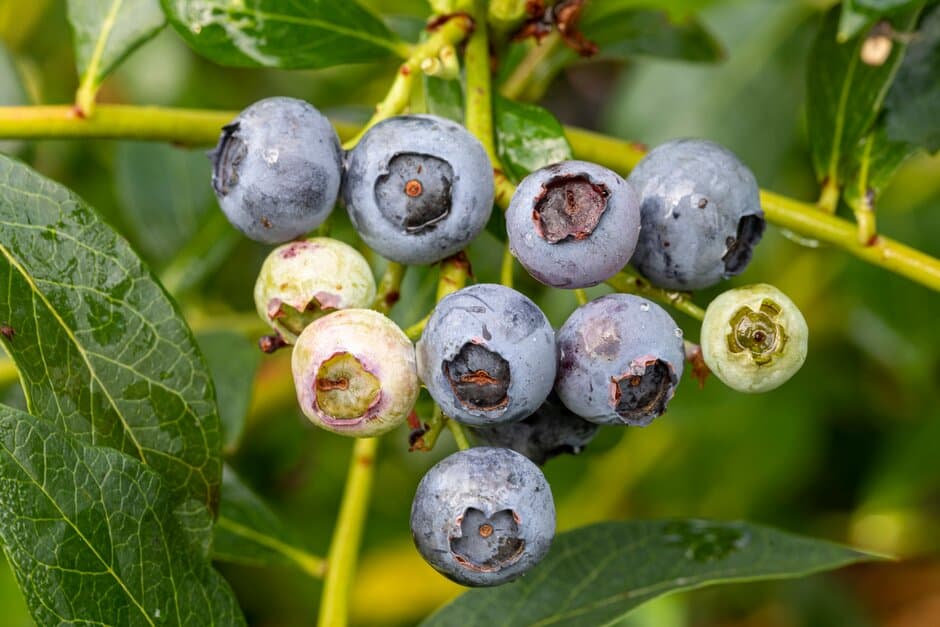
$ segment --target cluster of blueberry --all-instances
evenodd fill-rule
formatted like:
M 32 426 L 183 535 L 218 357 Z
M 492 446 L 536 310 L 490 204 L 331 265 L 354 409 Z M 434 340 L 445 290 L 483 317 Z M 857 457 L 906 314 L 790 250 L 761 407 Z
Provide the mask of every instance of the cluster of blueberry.
M 666 410 L 684 369 L 685 349 L 682 331 L 663 308 L 639 296 L 615 293 L 579 307 L 556 333 L 542 311 L 525 295 L 502 285 L 476 284 L 452 293 L 437 303 L 416 346 L 388 317 L 370 309 L 377 289 L 369 264 L 352 246 L 325 237 L 304 237 L 326 219 L 340 195 L 359 235 L 374 251 L 403 264 L 432 264 L 460 251 L 478 235 L 490 218 L 494 197 L 493 169 L 482 145 L 459 124 L 433 116 L 413 115 L 388 119 L 370 128 L 351 152 L 345 155 L 329 122 L 312 105 L 278 97 L 256 103 L 225 128 L 214 155 L 213 185 L 226 216 L 247 235 L 262 242 L 281 244 L 266 258 L 254 290 L 258 313 L 293 350 L 292 367 L 300 408 L 312 422 L 332 432 L 359 437 L 375 436 L 400 426 L 412 411 L 422 383 L 447 417 L 470 427 L 481 446 L 453 454 L 432 468 L 421 481 L 412 506 L 411 527 L 418 551 L 439 571 L 465 585 L 498 585 L 519 576 L 545 556 L 554 535 L 555 518 L 551 490 L 538 466 L 561 452 L 577 452 L 593 438 L 600 425 L 646 426 Z M 650 152 L 626 180 L 597 164 L 569 160 L 534 172 L 519 184 L 505 216 L 511 252 L 534 278 L 551 287 L 581 288 L 602 283 L 632 262 L 652 284 L 671 289 L 700 289 L 742 272 L 765 228 L 754 176 L 732 153 L 708 141 L 684 140 L 667 143 Z M 725 292 L 708 306 L 701 332 L 703 357 L 712 371 L 733 389 L 751 392 L 773 389 L 794 374 L 806 357 L 807 327 L 795 304 L 770 285 L 755 285 Z

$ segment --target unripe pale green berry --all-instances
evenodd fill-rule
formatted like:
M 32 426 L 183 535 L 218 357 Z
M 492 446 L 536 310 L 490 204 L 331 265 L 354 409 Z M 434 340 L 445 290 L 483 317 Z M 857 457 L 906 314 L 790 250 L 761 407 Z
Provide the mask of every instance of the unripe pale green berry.
M 774 286 L 767 284 L 756 284 L 727 291 L 715 298 L 708 307 L 702 324 L 701 337 L 702 354 L 709 369 L 724 383 L 735 390 L 747 393 L 767 392 L 783 384 L 799 370 L 806 358 L 809 332 L 805 319 L 793 301 Z
M 298 401 L 303 412 L 313 423 L 332 432 L 355 437 L 369 437 L 379 435 L 395 428 L 405 420 L 415 404 L 420 386 L 416 371 L 414 347 L 403 331 L 388 318 L 376 311 L 364 309 L 347 309 L 328 314 L 311 323 L 298 337 L 292 353 L 292 369 Z
M 376 286 L 370 266 L 359 252 L 345 243 L 330 238 L 317 237 L 288 243 L 273 250 L 263 264 L 254 288 L 254 298 L 258 314 L 289 343 L 293 343 L 304 328 L 311 322 L 334 310 L 369 307 L 375 298 Z

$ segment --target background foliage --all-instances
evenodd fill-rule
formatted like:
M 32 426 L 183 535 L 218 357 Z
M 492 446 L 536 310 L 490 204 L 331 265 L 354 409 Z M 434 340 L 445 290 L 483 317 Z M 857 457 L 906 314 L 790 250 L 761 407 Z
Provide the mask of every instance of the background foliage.
M 752 397 L 733 393 L 711 379 L 702 390 L 687 377 L 666 417 L 645 430 L 607 430 L 582 456 L 551 461 L 545 471 L 556 495 L 561 531 L 598 521 L 669 517 L 743 518 L 903 557 L 896 563 L 865 565 L 808 580 L 752 584 L 670 596 L 643 607 L 621 625 L 808 625 L 932 624 L 940 622 L 940 581 L 937 447 L 940 443 L 940 295 L 832 249 L 807 247 L 771 228 L 750 269 L 734 283 L 768 281 L 786 291 L 802 308 L 812 331 L 809 359 L 801 372 L 778 392 Z M 295 408 L 287 354 L 259 359 L 249 339 L 263 331 L 252 316 L 251 287 L 266 250 L 231 232 L 209 194 L 209 164 L 198 151 L 134 142 L 46 141 L 3 145 L 40 172 L 74 190 L 123 234 L 178 298 L 214 375 L 227 463 L 223 484 L 220 530 L 243 540 L 245 521 L 296 541 L 299 552 L 286 554 L 259 540 L 253 552 L 230 551 L 245 564 L 220 566 L 252 624 L 308 624 L 316 612 L 320 582 L 304 574 L 318 570 L 312 554 L 325 555 L 342 487 L 351 442 L 310 427 Z M 585 14 L 586 31 L 604 46 L 601 60 L 548 73 L 527 91 L 563 121 L 652 144 L 684 134 L 711 138 L 732 148 L 754 171 L 763 187 L 811 200 L 834 160 L 839 176 L 852 180 L 854 158 L 843 156 L 877 123 L 900 129 L 907 141 L 926 135 L 903 95 L 873 92 L 865 98 L 886 99 L 889 116 L 877 120 L 870 104 L 840 138 L 821 144 L 819 129 L 832 129 L 832 112 L 813 104 L 835 56 L 813 57 L 820 26 L 850 38 L 889 6 L 915 3 L 863 1 L 848 3 L 855 13 L 826 12 L 828 3 L 768 0 L 656 2 L 608 2 L 605 11 Z M 372 37 L 347 50 L 350 59 L 370 62 L 317 70 L 225 69 L 193 53 L 172 28 L 143 43 L 161 24 L 158 17 L 131 34 L 143 44 L 105 80 L 98 101 L 235 109 L 274 93 L 304 98 L 334 117 L 363 122 L 384 93 L 397 64 L 394 48 L 399 37 L 414 39 L 428 11 L 423 0 L 370 1 L 388 23 L 369 21 Z M 359 624 L 413 624 L 459 591 L 424 564 L 411 546 L 406 518 L 415 486 L 426 468 L 452 448 L 446 438 L 432 454 L 408 453 L 404 431 L 384 439 L 351 617 Z M 75 67 L 95 86 L 124 54 L 106 51 L 96 63 L 84 46 L 71 46 L 80 21 L 60 0 L 0 1 L 0 104 L 71 102 L 79 86 Z M 940 160 L 919 155 L 907 160 L 878 200 L 878 229 L 935 256 L 940 255 Z M 411 270 L 393 317 L 404 325 L 416 321 L 432 305 L 436 272 Z M 577 304 L 569 293 L 546 291 L 518 272 L 516 279 L 558 326 Z M 486 233 L 470 249 L 477 280 L 498 281 L 501 246 Z M 0 585 L 4 624 L 29 624 L 23 599 L 6 569 Z M 214 59 L 286 67 L 281 49 L 235 50 L 219 45 Z M 0 361 L 0 402 L 27 409 L 8 361 Z M 85 457 L 102 470 L 115 460 L 83 442 L 62 442 L 63 458 Z M 616 40 L 608 27 L 616 19 L 646 36 Z M 500 147 L 514 177 L 532 166 Z M 168 493 L 157 502 L 138 502 L 140 510 L 173 511 Z M 545 67 L 560 69 L 574 59 L 562 46 Z M 668 22 L 656 8 L 667 4 L 682 28 L 655 30 Z M 514 104 L 499 101 L 497 116 L 523 116 Z M 676 314 L 689 339 L 698 337 L 695 321 Z M 334 226 L 338 238 L 355 241 L 348 223 Z M 900 70 L 899 86 L 926 80 Z M 214 550 L 223 553 L 232 536 L 219 535 Z M 311 47 L 305 66 L 315 65 L 321 50 Z M 150 473 L 138 465 L 124 471 L 131 477 Z M 920 101 L 924 111 L 936 111 L 936 99 Z

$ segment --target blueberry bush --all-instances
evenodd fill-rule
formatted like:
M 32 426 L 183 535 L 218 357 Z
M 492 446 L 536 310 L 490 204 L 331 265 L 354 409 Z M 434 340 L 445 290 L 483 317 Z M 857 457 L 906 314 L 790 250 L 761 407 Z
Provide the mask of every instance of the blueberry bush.
M 8 566 L 0 577 L 4 624 L 211 625 L 798 625 L 936 624 L 937 556 L 940 420 L 938 205 L 940 198 L 940 12 L 936 0 L 643 0 L 227 0 L 0 0 L 0 362 L 0 539 Z

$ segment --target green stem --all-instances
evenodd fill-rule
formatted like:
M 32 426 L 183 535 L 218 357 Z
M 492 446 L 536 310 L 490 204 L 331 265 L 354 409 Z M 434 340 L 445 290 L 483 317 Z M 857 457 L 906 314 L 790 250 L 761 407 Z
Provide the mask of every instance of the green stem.
M 405 329 L 406 336 L 413 341 L 419 340 L 430 317 L 430 313 L 414 324 Z
M 487 21 L 493 31 L 493 39 L 499 43 L 504 43 L 513 32 L 522 25 L 528 15 L 527 5 L 529 4 L 528 0 L 489 0 L 487 14 Z
M 238 111 L 191 109 L 112 104 L 98 104 L 93 115 L 82 117 L 72 105 L 0 106 L 0 138 L 19 139 L 74 139 L 87 138 L 160 141 L 183 146 L 211 146 L 218 141 L 221 128 L 238 116 Z M 352 137 L 361 129 L 360 125 L 333 119 L 332 123 L 341 139 Z
M 348 608 L 351 584 L 353 579 L 374 477 L 374 469 L 378 440 L 374 438 L 355 439 L 346 485 L 327 560 L 327 570 L 321 600 L 318 623 L 319 627 L 344 627 L 348 621 Z
M 767 219 L 778 226 L 844 249 L 850 253 L 874 265 L 879 266 L 940 292 L 940 260 L 879 234 L 867 246 L 857 242 L 857 229 L 851 222 L 817 210 L 813 205 L 794 200 L 772 192 L 761 191 L 762 206 Z
M 840 196 L 840 190 L 838 182 L 834 178 L 830 178 L 822 185 L 820 196 L 817 202 L 817 207 L 824 212 L 831 214 L 835 214 Z
M 861 245 L 866 245 L 875 238 L 877 231 L 873 202 L 873 190 L 869 190 L 869 178 L 872 155 L 872 149 L 875 144 L 874 132 L 865 139 L 856 186 L 855 199 L 850 201 L 857 224 L 857 242 Z
M 481 26 L 475 29 L 468 41 L 465 53 L 466 91 L 466 103 L 465 124 L 467 129 L 481 142 L 489 157 L 494 169 L 495 203 L 503 209 L 507 207 L 514 191 L 514 187 L 501 168 L 495 142 L 492 101 L 492 83 L 488 33 L 481 20 L 476 20 Z
M 446 423 L 457 445 L 459 450 L 466 450 L 471 448 L 467 437 L 460 424 L 456 421 L 448 417 L 445 417 Z
M 611 137 L 594 132 L 572 127 L 565 127 L 565 133 L 573 152 L 578 159 L 588 161 L 602 165 L 622 173 L 627 173 L 635 167 L 646 154 L 647 149 L 645 145 Z
M 376 111 L 366 125 L 351 139 L 345 142 L 344 147 L 348 149 L 354 146 L 369 128 L 381 121 L 400 113 L 408 106 L 415 78 L 420 75 L 423 61 L 436 58 L 444 48 L 455 45 L 463 41 L 473 28 L 474 22 L 465 15 L 457 14 L 446 22 L 425 41 L 414 47 L 409 58 L 400 66 L 392 85 L 384 99 L 376 106 Z
M 503 252 L 500 276 L 500 283 L 504 286 L 512 288 L 514 283 L 513 273 L 514 269 L 514 258 L 511 252 L 508 241 Z
M 471 35 L 466 46 L 465 57 L 466 103 L 465 123 L 467 130 L 480 141 L 494 164 L 498 162 L 495 146 L 492 110 L 492 95 L 488 32 L 483 22 Z
M 586 305 L 589 301 L 588 296 L 584 289 L 575 289 L 574 294 L 579 305 L 580 306 Z
M 652 286 L 648 281 L 637 275 L 628 268 L 608 279 L 607 284 L 619 292 L 639 295 L 670 306 L 700 321 L 704 318 L 704 310 L 694 304 L 687 293 L 666 290 Z
M 118 105 L 98 105 L 94 116 L 83 119 L 77 116 L 72 106 L 0 107 L 0 139 L 77 138 L 102 138 L 164 141 L 188 145 L 209 145 L 217 141 L 220 128 L 238 114 L 233 112 Z M 880 235 L 868 245 L 858 244 L 856 226 L 850 222 L 818 210 L 816 205 L 765 191 L 761 195 L 767 220 L 801 235 L 839 247 L 868 262 L 940 291 L 940 260 Z M 594 162 L 624 174 L 630 171 L 646 152 L 642 145 L 567 126 L 565 132 L 577 158 Z M 360 127 L 335 120 L 334 125 L 341 138 L 352 137 Z
M 523 97 L 539 70 L 545 67 L 545 62 L 558 48 L 563 41 L 557 32 L 552 32 L 540 42 L 531 47 L 525 56 L 503 83 L 500 89 L 501 94 L 507 98 L 516 100 Z
M 435 404 L 432 416 L 428 423 L 428 430 L 422 437 L 425 452 L 433 449 L 444 426 L 446 419 L 443 415 L 441 408 Z
M 446 259 L 441 262 L 439 279 L 436 297 L 438 302 L 448 295 L 461 289 L 465 286 L 469 276 L 470 266 L 469 261 L 464 253 L 461 252 Z
M 387 315 L 398 300 L 400 295 L 400 289 L 405 270 L 405 266 L 396 262 L 389 262 L 377 289 L 377 294 L 372 307 L 375 310 Z

